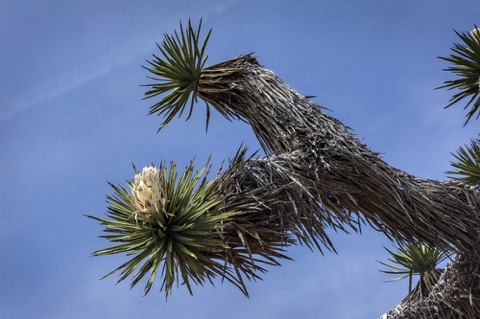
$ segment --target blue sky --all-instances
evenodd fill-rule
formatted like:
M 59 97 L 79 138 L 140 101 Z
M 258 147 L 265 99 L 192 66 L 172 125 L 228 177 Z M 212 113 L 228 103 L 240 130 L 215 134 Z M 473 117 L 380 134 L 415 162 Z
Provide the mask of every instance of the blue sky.
M 317 96 L 316 102 L 332 110 L 330 114 L 352 128 L 374 151 L 383 152 L 386 162 L 415 175 L 435 179 L 445 179 L 444 171 L 449 170 L 450 153 L 477 136 L 479 122 L 473 122 L 463 129 L 464 113 L 459 106 L 443 110 L 452 92 L 433 89 L 451 76 L 441 70 L 448 65 L 435 57 L 448 55 L 450 46 L 458 39 L 452 30 L 467 31 L 480 24 L 480 2 L 473 0 L 408 1 L 378 0 L 354 1 L 249 1 L 245 0 L 173 1 L 50 1 L 0 0 L 0 77 L 0 179 L 0 251 L 0 317 L 65 319 L 154 317 L 159 318 L 209 318 L 219 316 L 231 318 L 376 318 L 400 301 L 406 293 L 407 283 L 383 283 L 390 277 L 377 271 L 383 267 L 375 261 L 388 258 L 383 246 L 391 245 L 382 235 L 365 228 L 363 236 L 331 233 L 339 255 L 327 252 L 324 256 L 303 247 L 293 247 L 288 253 L 296 260 L 268 270 L 263 281 L 248 284 L 251 298 L 247 299 L 230 284 L 216 281 L 215 286 L 195 287 L 192 298 L 183 286 L 175 290 L 166 303 L 158 285 L 144 298 L 141 285 L 131 290 L 127 282 L 115 285 L 116 276 L 97 280 L 125 260 L 123 256 L 90 257 L 91 252 L 109 244 L 98 237 L 102 228 L 82 214 L 104 215 L 106 194 L 112 194 L 107 182 L 121 183 L 133 177 L 132 162 L 139 168 L 164 160 L 177 162 L 181 168 L 194 156 L 199 167 L 211 153 L 214 167 L 233 155 L 242 142 L 253 151 L 260 148 L 249 127 L 241 123 L 230 123 L 213 113 L 208 134 L 204 130 L 205 112 L 200 104 L 190 121 L 174 120 L 157 135 L 160 118 L 145 116 L 151 101 L 142 101 L 147 73 L 140 66 L 156 52 L 155 42 L 161 42 L 163 33 L 171 33 L 181 20 L 204 18 L 204 27 L 214 29 L 207 50 L 211 64 L 245 53 L 254 52 L 261 64 L 272 70 L 300 94 Z

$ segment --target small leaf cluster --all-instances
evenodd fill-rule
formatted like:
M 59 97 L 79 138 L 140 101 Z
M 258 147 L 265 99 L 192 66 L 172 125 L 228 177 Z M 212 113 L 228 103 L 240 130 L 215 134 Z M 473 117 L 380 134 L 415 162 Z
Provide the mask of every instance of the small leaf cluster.
M 466 117 L 465 126 L 476 113 L 476 118 L 480 117 L 480 98 L 478 98 L 480 93 L 480 30 L 475 26 L 472 32 L 464 33 L 455 32 L 461 39 L 463 43 L 454 43 L 452 50 L 454 52 L 447 57 L 438 57 L 452 64 L 444 70 L 453 73 L 457 78 L 445 81 L 439 88 L 446 88 L 449 90 L 455 89 L 459 91 L 454 94 L 445 108 L 449 107 L 464 99 L 468 99 L 467 103 L 464 107 L 466 110 L 473 102 L 473 105 L 467 113 Z
M 168 124 L 178 113 L 180 117 L 189 102 L 189 113 L 187 120 L 191 116 L 194 104 L 197 102 L 197 88 L 200 77 L 208 57 L 205 53 L 205 49 L 212 30 L 210 29 L 204 39 L 202 45 L 200 45 L 200 37 L 202 20 L 200 20 L 197 30 L 193 28 L 189 19 L 187 28 L 184 29 L 180 22 L 180 33 L 175 30 L 174 35 L 164 34 L 164 39 L 161 45 L 156 44 L 162 55 L 161 57 L 155 55 L 151 62 L 147 60 L 150 66 L 144 68 L 154 75 L 149 77 L 154 83 L 143 85 L 151 88 L 145 94 L 145 99 L 151 98 L 165 93 L 161 100 L 150 107 L 149 114 L 163 115 L 165 118 L 159 129 Z
M 480 185 L 480 139 L 471 140 L 470 144 L 463 147 L 459 147 L 456 154 L 452 154 L 456 160 L 455 162 L 450 162 L 451 166 L 455 169 L 446 172 L 447 174 L 451 174 L 459 176 L 457 178 L 465 181 L 473 185 Z
M 432 271 L 436 269 L 437 265 L 449 257 L 449 254 L 433 246 L 416 242 L 409 242 L 405 243 L 400 243 L 398 247 L 395 247 L 395 252 L 385 248 L 391 257 L 387 259 L 392 263 L 378 262 L 381 264 L 391 269 L 387 270 L 381 270 L 381 272 L 394 275 L 401 275 L 401 277 L 390 280 L 391 281 L 400 280 L 409 277 L 409 290 L 411 290 L 411 281 L 413 275 L 426 276 Z

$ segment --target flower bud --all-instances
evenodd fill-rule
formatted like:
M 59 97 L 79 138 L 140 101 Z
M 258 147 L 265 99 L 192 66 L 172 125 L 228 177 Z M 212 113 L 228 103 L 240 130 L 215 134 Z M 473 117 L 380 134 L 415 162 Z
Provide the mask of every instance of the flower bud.
M 141 214 L 144 218 L 149 218 L 157 212 L 157 205 L 161 202 L 162 196 L 162 191 L 160 185 L 159 175 L 160 171 L 151 165 L 150 167 L 143 168 L 142 172 L 135 174 L 134 183 L 130 186 L 132 193 L 137 214 Z
M 471 31 L 470 32 L 470 36 L 475 40 L 479 42 L 480 42 L 480 29 L 478 28 L 476 28 Z

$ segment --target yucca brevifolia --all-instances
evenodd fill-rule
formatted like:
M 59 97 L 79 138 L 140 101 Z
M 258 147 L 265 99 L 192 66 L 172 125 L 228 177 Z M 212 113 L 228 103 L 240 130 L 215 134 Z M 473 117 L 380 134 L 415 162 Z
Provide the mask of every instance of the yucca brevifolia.
M 120 282 L 132 275 L 132 287 L 149 273 L 144 293 L 149 292 L 158 273 L 162 278 L 162 288 L 168 296 L 174 284 L 184 283 L 192 293 L 191 283 L 202 285 L 217 275 L 238 286 L 244 294 L 248 295 L 244 279 L 258 279 L 260 274 L 265 271 L 264 265 L 279 265 L 281 259 L 290 259 L 283 251 L 290 244 L 301 243 L 313 248 L 335 250 L 325 231 L 328 227 L 344 231 L 344 225 L 356 226 L 357 222 L 349 212 L 339 211 L 335 214 L 325 209 L 299 180 L 297 176 L 278 161 L 246 156 L 246 147 L 239 150 L 226 169 L 209 182 L 206 181 L 207 166 L 195 173 L 191 162 L 178 179 L 175 165 L 145 168 L 143 172 L 137 172 L 134 180 L 128 182 L 128 188 L 112 185 L 115 194 L 108 197 L 108 209 L 107 218 L 90 217 L 100 222 L 107 235 L 101 236 L 119 245 L 95 251 L 94 256 L 123 253 L 135 256 L 107 275 L 120 272 Z M 204 63 L 204 46 L 199 47 L 199 30 L 194 30 L 189 22 L 187 29 L 171 37 L 167 35 L 160 49 L 167 62 L 155 56 L 153 74 L 169 79 L 165 82 L 153 84 L 153 91 L 146 92 L 149 97 L 172 90 L 174 91 L 163 98 L 157 111 L 167 112 L 165 124 L 185 108 L 192 93 L 192 103 L 196 98 L 198 82 Z
M 402 304 L 405 309 L 413 309 L 411 318 L 424 314 L 438 313 L 447 319 L 453 314 L 463 313 L 467 315 L 475 313 L 479 305 L 478 279 L 470 272 L 478 263 L 480 220 L 480 194 L 476 188 L 460 183 L 421 179 L 389 166 L 352 135 L 345 126 L 322 112 L 317 105 L 292 90 L 271 72 L 260 66 L 252 55 L 238 57 L 209 67 L 204 70 L 198 84 L 197 92 L 198 96 L 227 116 L 243 119 L 250 124 L 267 154 L 275 154 L 269 160 L 291 171 L 325 209 L 340 215 L 347 211 L 361 214 L 367 221 L 390 237 L 400 241 L 419 241 L 460 253 L 456 263 L 452 264 L 444 278 L 451 278 L 450 284 L 444 287 L 437 285 L 441 292 L 432 292 L 429 298 L 420 303 Z M 405 311 L 391 313 L 390 317 L 407 318 Z M 453 286 L 456 280 L 462 284 Z
M 158 82 L 148 85 L 151 89 L 145 94 L 147 98 L 171 91 L 168 95 L 151 107 L 150 113 L 165 114 L 164 126 L 177 114 L 183 111 L 191 94 L 190 113 L 194 102 L 198 97 L 206 101 L 207 111 L 211 105 L 228 119 L 241 119 L 249 123 L 267 155 L 274 155 L 267 160 L 289 173 L 318 200 L 325 209 L 343 217 L 347 212 L 362 213 L 370 222 L 390 236 L 399 240 L 415 238 L 428 243 L 434 243 L 450 248 L 455 247 L 464 251 L 472 251 L 471 247 L 477 247 L 476 231 L 480 226 L 471 222 L 478 219 L 477 214 L 462 196 L 472 197 L 471 203 L 477 203 L 478 192 L 460 190 L 454 185 L 415 177 L 390 166 L 353 136 L 343 124 L 322 112 L 319 106 L 291 89 L 270 71 L 262 67 L 252 55 L 244 55 L 201 69 L 206 61 L 198 58 L 199 63 L 181 63 L 187 54 L 203 53 L 205 44 L 198 50 L 198 34 L 189 26 L 191 33 L 197 37 L 195 44 L 176 43 L 180 51 L 173 55 L 175 44 L 167 35 L 162 51 L 164 58 L 155 57 L 148 69 Z M 190 37 L 181 35 L 177 40 L 185 39 Z M 195 72 L 190 70 L 192 64 L 196 66 Z M 183 73 L 192 75 L 189 79 Z M 170 69 L 177 70 L 174 74 Z
M 240 119 L 251 125 L 267 157 L 263 158 L 247 158 L 238 155 L 218 178 L 211 197 L 206 196 L 201 199 L 208 202 L 220 200 L 217 207 L 209 205 L 205 213 L 215 219 L 204 235 L 215 240 L 189 253 L 193 267 L 185 268 L 185 260 L 176 258 L 172 267 L 180 270 L 182 280 L 192 279 L 197 284 L 216 275 L 223 276 L 244 289 L 241 273 L 253 279 L 262 259 L 275 265 L 278 259 L 284 258 L 282 247 L 298 240 L 310 245 L 333 247 L 324 231 L 326 227 L 356 226 L 354 218 L 362 219 L 391 238 L 401 242 L 416 240 L 460 253 L 459 261 L 466 260 L 468 265 L 478 265 L 478 235 L 480 231 L 480 193 L 473 187 L 418 178 L 390 166 L 364 145 L 339 121 L 325 114 L 318 105 L 294 91 L 270 71 L 262 67 L 252 55 L 243 55 L 205 68 L 205 47 L 207 39 L 200 45 L 200 27 L 195 31 L 189 22 L 188 28 L 172 36 L 166 36 L 160 48 L 162 57 L 155 56 L 146 69 L 152 73 L 153 82 L 148 85 L 147 98 L 167 93 L 161 100 L 151 107 L 150 113 L 164 116 L 163 127 L 188 106 L 191 112 L 198 97 L 206 102 L 208 127 L 210 105 L 228 119 Z M 457 301 L 440 299 L 433 306 L 441 311 L 466 300 L 474 303 L 464 313 L 478 304 L 479 292 L 472 283 L 479 280 L 474 278 L 467 288 L 475 289 L 465 296 L 455 295 Z M 118 250 L 99 250 L 97 255 L 127 251 L 141 253 L 130 246 L 131 241 L 128 236 L 120 238 L 127 243 Z M 462 280 L 466 278 L 462 262 L 456 262 L 447 273 Z M 139 271 L 141 276 L 151 269 L 153 278 L 157 267 L 169 256 L 147 264 Z M 127 204 L 121 224 L 135 225 L 135 219 L 127 219 L 126 212 L 138 217 L 133 208 Z M 108 232 L 125 233 L 105 219 L 99 219 Z M 213 260 L 224 261 L 225 277 L 221 272 Z M 121 281 L 134 270 L 128 267 Z M 132 195 L 126 192 L 123 202 L 128 202 Z M 190 239 L 176 236 L 184 243 Z M 162 214 L 161 210 L 156 209 L 154 214 Z M 145 252 L 143 257 L 148 259 L 149 253 Z M 112 218 L 116 218 L 117 212 L 113 211 Z M 119 237 L 106 237 L 114 241 Z M 159 226 L 152 224 L 155 231 Z M 193 257 L 198 252 L 201 256 Z

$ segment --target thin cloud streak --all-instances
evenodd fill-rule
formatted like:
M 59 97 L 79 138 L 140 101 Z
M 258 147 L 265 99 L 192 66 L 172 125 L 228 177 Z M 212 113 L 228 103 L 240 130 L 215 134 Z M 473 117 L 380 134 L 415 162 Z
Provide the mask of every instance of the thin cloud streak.
M 120 46 L 116 47 L 106 54 L 95 60 L 81 64 L 75 68 L 52 79 L 41 85 L 35 87 L 28 91 L 23 95 L 6 102 L 0 110 L 0 123 L 18 114 L 81 86 L 109 73 L 116 69 L 125 65 L 132 61 L 136 56 L 143 55 L 147 52 L 150 47 L 149 42 L 142 38 L 143 40 L 129 41 Z

